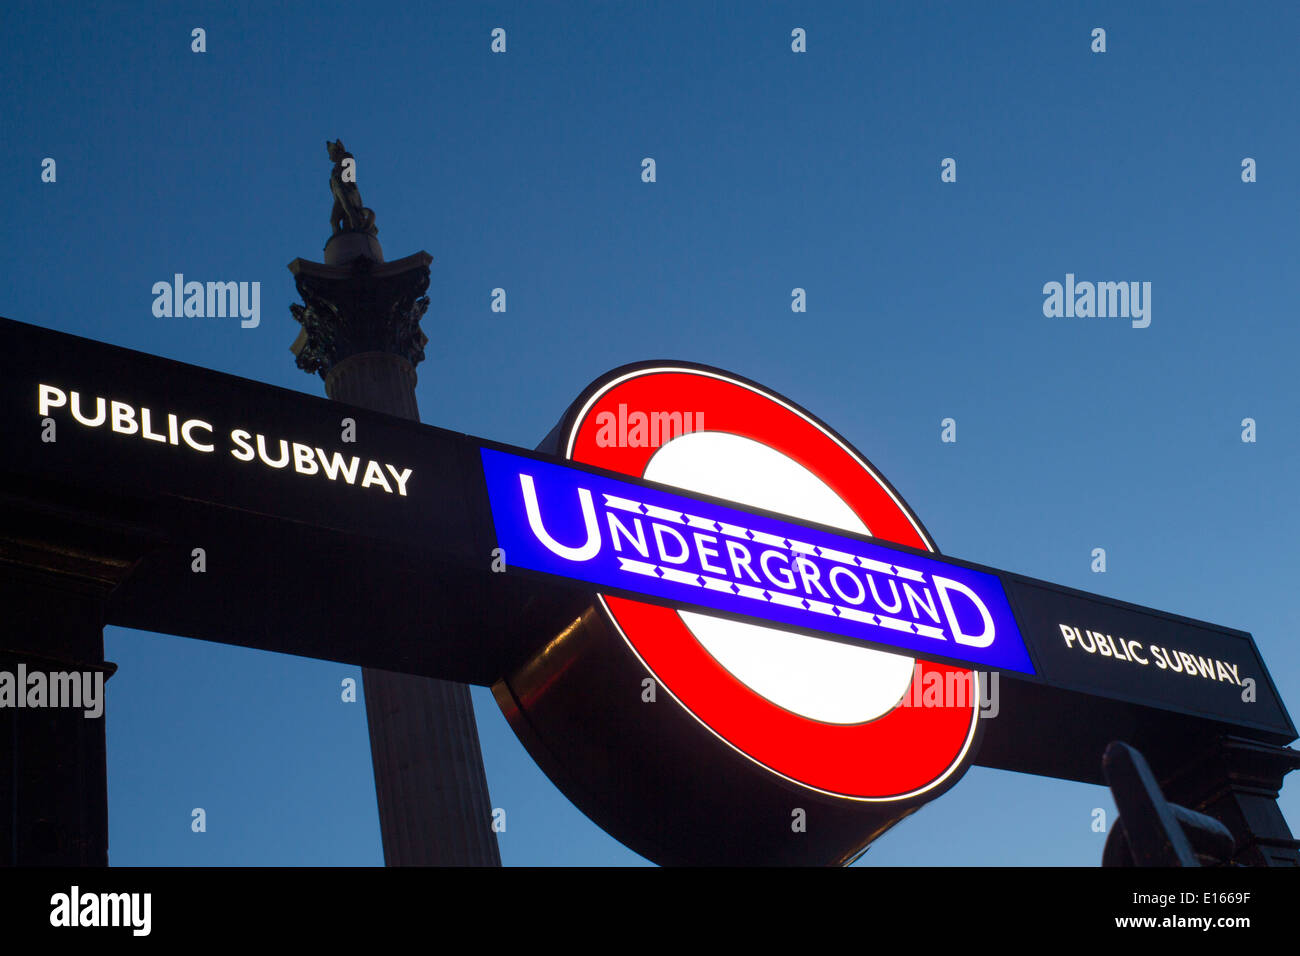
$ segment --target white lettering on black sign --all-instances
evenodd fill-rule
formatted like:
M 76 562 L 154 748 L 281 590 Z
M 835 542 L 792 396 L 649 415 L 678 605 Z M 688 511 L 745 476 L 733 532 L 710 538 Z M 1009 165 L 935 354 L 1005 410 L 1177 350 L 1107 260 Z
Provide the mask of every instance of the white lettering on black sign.
M 228 452 L 236 460 L 279 470 L 288 470 L 303 476 L 317 476 L 366 489 L 373 487 L 405 498 L 413 469 L 327 450 L 314 445 L 283 438 L 273 439 L 261 433 L 235 427 L 230 431 Z M 38 414 L 43 419 L 56 409 L 65 409 L 76 424 L 89 428 L 108 427 L 113 433 L 209 454 L 217 451 L 214 425 L 199 418 L 185 417 L 99 396 L 86 400 L 77 390 L 68 391 L 46 383 L 38 385 Z
M 1242 682 L 1237 664 L 1152 643 L 1144 645 L 1139 641 L 1092 630 L 1085 630 L 1060 622 L 1059 628 L 1067 648 L 1113 659 L 1118 662 L 1126 661 L 1139 666 L 1151 666 L 1197 678 L 1232 683 L 1240 686 Z

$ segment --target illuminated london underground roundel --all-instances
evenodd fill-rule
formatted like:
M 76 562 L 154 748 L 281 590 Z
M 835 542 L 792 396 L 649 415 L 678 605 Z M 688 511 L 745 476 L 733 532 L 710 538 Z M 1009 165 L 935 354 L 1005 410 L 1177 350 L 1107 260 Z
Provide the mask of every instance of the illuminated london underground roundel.
M 968 766 L 979 730 L 977 674 L 969 669 L 909 654 L 598 592 L 587 611 L 494 689 L 498 700 L 524 744 L 562 790 L 595 821 L 643 855 L 664 863 L 760 862 L 843 863 L 855 857 L 872 839 L 956 781 Z M 926 551 L 937 551 L 918 518 L 867 460 L 819 420 L 773 392 L 721 370 L 675 362 L 634 365 L 611 372 L 585 390 L 540 449 L 592 467 Z M 621 512 L 589 516 L 587 546 L 606 532 L 624 568 L 752 593 L 757 599 L 848 615 L 871 606 L 878 622 L 924 634 L 903 620 L 927 599 L 937 621 L 943 613 L 933 593 L 902 567 L 826 567 L 768 539 L 770 535 L 683 513 L 650 522 L 663 509 L 604 494 Z M 569 559 L 580 559 L 581 526 L 562 531 L 539 471 L 537 486 L 523 490 L 532 531 Z M 938 592 L 949 616 L 965 587 L 948 581 Z M 687 555 L 718 576 L 682 573 Z M 966 690 L 934 700 L 924 691 L 937 686 Z
M 668 691 L 710 730 L 756 762 L 796 782 L 841 797 L 885 801 L 926 791 L 954 769 L 974 735 L 975 709 L 896 707 L 932 669 L 944 673 L 955 668 L 864 647 L 816 640 L 781 630 L 614 597 L 602 597 L 602 605 L 629 645 Z M 782 399 L 720 373 L 670 367 L 629 373 L 592 397 L 570 431 L 565 455 L 573 460 L 924 549 L 934 550 L 920 523 L 878 475 L 839 438 Z M 602 429 L 629 417 L 627 409 L 646 411 L 646 443 L 602 440 Z M 656 409 L 682 412 L 683 430 L 655 447 L 651 430 Z M 853 760 L 849 756 L 887 753 L 891 759 Z

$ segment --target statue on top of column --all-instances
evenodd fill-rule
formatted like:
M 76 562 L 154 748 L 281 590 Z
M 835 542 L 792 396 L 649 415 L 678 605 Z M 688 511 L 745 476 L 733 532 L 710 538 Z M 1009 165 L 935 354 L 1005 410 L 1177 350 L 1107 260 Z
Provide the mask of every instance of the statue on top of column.
M 355 177 L 355 159 L 339 139 L 333 142 L 327 141 L 328 156 L 334 164 L 330 179 L 330 188 L 334 198 L 330 221 L 334 236 L 347 231 L 377 236 L 374 212 L 363 205 Z

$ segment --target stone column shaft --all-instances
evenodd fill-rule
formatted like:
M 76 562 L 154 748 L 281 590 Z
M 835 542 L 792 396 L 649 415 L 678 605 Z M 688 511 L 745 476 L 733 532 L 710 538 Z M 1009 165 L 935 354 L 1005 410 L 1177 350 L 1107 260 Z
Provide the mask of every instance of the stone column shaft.
M 491 808 L 470 691 L 465 684 L 372 669 L 363 668 L 363 682 L 386 865 L 500 865 L 499 851 L 491 824 Z M 326 393 L 331 399 L 413 420 L 420 419 L 415 395 L 416 371 L 406 359 L 389 353 L 359 353 L 335 365 L 326 376 Z
M 386 865 L 500 865 L 499 849 L 491 824 L 491 807 L 469 687 L 457 683 L 363 668 L 363 683 Z M 291 310 L 304 329 L 294 347 L 299 367 L 322 375 L 328 398 L 418 422 L 415 366 L 423 357 L 427 339 L 418 326 L 426 307 L 429 256 L 423 252 L 389 264 L 363 257 L 341 264 L 327 247 L 327 265 L 297 260 L 290 266 L 305 304 Z M 352 238 L 346 233 L 330 242 L 337 247 Z

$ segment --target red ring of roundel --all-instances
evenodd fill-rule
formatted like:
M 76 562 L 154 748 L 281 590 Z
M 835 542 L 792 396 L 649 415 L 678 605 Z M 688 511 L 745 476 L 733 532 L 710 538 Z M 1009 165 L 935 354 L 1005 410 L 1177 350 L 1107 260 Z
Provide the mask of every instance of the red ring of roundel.
M 977 717 L 975 700 L 966 707 L 899 706 L 869 722 L 847 725 L 825 723 L 794 714 L 765 699 L 731 675 L 700 645 L 675 610 L 604 594 L 604 603 L 627 641 L 659 681 L 700 721 L 739 751 L 766 768 L 803 785 L 838 796 L 861 800 L 895 800 L 923 791 L 949 774 L 965 753 Z M 930 547 L 883 485 L 852 455 L 817 426 L 779 402 L 740 383 L 697 370 L 677 369 L 636 373 L 600 393 L 571 431 L 571 460 L 640 477 L 657 447 L 602 447 L 596 443 L 597 417 L 604 410 L 617 416 L 619 403 L 631 410 L 701 413 L 705 430 L 727 432 L 765 443 L 810 470 L 846 502 L 876 537 L 929 551 Z M 919 702 L 921 682 L 932 672 L 945 682 L 949 672 L 970 673 L 950 665 L 918 660 L 909 694 Z

